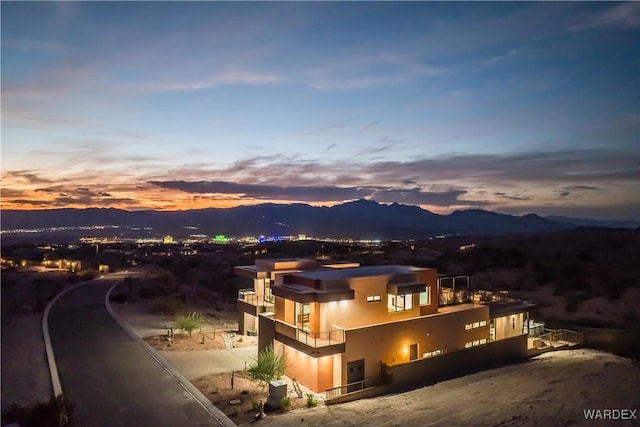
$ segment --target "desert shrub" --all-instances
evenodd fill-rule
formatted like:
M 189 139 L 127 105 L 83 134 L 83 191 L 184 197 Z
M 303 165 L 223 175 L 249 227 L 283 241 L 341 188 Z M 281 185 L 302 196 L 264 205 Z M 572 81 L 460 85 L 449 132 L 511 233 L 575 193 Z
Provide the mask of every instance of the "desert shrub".
M 568 299 L 566 302 L 565 306 L 565 310 L 568 312 L 577 312 L 581 301 L 573 299 Z
M 309 407 L 316 407 L 317 405 L 317 400 L 314 394 L 312 393 L 307 393 L 306 396 L 306 406 Z
M 112 294 L 110 298 L 112 302 L 118 303 L 120 304 L 124 303 L 128 301 L 128 297 L 126 293 L 121 292 L 117 292 Z
M 32 312 L 35 313 L 43 313 L 47 305 L 47 300 L 41 299 L 39 299 L 36 303 L 32 305 Z
M 86 281 L 95 279 L 98 275 L 98 272 L 94 270 L 87 270 L 82 272 L 81 272 L 79 276 L 82 281 Z
M 636 311 L 632 310 L 626 311 L 623 315 L 624 320 L 630 322 L 634 322 L 638 319 Z
M 613 277 L 610 282 L 606 283 L 605 291 L 606 295 L 609 300 L 617 300 L 621 297 L 623 292 L 628 288 L 634 286 L 634 281 L 631 277 L 623 275 L 619 275 L 618 277 Z
M 154 314 L 168 314 L 172 315 L 179 311 L 183 307 L 183 303 L 175 297 L 171 296 L 166 296 L 158 299 L 153 305 L 151 309 Z
M 549 283 L 553 280 L 553 273 L 552 269 L 548 266 L 540 264 L 534 264 L 532 268 L 532 278 L 534 282 L 538 285 L 545 285 Z
M 23 405 L 12 404 L 9 408 L 2 411 L 2 424 L 17 423 L 22 426 L 31 427 L 56 427 L 67 423 L 72 420 L 72 415 L 75 405 L 60 394 L 57 398 L 52 398 L 47 402 L 38 402 L 32 405 Z
M 265 387 L 269 382 L 280 378 L 284 375 L 287 363 L 286 355 L 277 355 L 272 345 L 263 350 L 264 351 L 259 352 L 257 360 L 247 369 L 247 373 L 250 378 L 260 382 Z
M 285 412 L 291 409 L 291 400 L 287 395 L 280 400 L 280 407 L 281 411 Z
M 192 312 L 185 316 L 178 316 L 175 323 L 175 327 L 182 330 L 186 331 L 191 338 L 192 332 L 197 329 L 201 327 L 203 318 L 201 313 L 196 312 Z
M 159 290 L 156 286 L 152 285 L 145 285 L 138 289 L 138 296 L 143 299 L 148 300 L 153 299 L 159 296 L 160 295 L 160 291 Z

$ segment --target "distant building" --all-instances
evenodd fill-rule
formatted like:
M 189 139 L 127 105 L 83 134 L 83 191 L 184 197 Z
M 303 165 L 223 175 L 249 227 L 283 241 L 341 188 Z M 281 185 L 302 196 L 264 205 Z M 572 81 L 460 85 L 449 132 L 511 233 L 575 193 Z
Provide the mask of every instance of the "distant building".
M 80 260 L 58 259 L 49 259 L 42 261 L 41 266 L 49 268 L 55 268 L 61 270 L 66 270 L 74 272 L 80 271 L 82 268 L 82 263 Z
M 168 235 L 163 237 L 163 243 L 166 244 L 170 244 L 174 243 L 174 239 L 173 236 Z

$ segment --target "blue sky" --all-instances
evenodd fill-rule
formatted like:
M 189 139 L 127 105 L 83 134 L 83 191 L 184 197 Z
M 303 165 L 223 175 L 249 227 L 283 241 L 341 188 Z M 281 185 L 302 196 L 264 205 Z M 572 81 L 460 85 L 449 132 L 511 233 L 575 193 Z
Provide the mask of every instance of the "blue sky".
M 131 209 L 183 209 L 274 202 L 301 202 L 324 206 L 360 198 L 419 205 L 440 214 L 469 207 L 517 214 L 534 213 L 640 220 L 638 188 L 640 159 L 640 3 L 505 3 L 412 3 L 138 2 L 2 2 L 2 208 L 24 209 L 101 206 Z

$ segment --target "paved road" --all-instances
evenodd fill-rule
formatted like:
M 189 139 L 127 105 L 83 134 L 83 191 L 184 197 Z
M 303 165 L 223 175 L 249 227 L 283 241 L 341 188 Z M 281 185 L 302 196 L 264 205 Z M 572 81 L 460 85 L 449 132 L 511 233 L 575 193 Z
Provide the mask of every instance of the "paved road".
M 49 317 L 49 328 L 64 392 L 75 405 L 74 418 L 79 426 L 215 426 L 220 425 L 182 386 L 110 317 L 104 305 L 104 297 L 109 288 L 121 279 L 108 276 L 80 286 L 64 295 L 53 305 Z

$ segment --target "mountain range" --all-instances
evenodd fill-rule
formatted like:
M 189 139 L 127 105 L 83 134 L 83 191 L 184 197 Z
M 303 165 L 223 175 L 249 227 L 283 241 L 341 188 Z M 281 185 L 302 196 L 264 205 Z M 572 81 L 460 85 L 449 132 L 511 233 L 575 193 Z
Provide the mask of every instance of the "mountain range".
M 274 236 L 303 234 L 322 237 L 367 238 L 423 238 L 441 234 L 498 234 L 549 231 L 576 228 L 580 226 L 634 228 L 640 227 L 640 222 L 628 221 L 606 221 L 556 216 L 544 217 L 534 214 L 516 216 L 475 209 L 456 211 L 448 215 L 438 215 L 419 207 L 394 203 L 387 205 L 367 200 L 359 200 L 328 207 L 315 207 L 304 204 L 264 204 L 223 209 L 215 208 L 179 211 L 158 211 L 152 210 L 132 211 L 110 208 L 35 210 L 29 211 L 1 210 L 1 230 L 40 229 L 58 227 L 105 226 L 116 226 L 120 228 L 152 230 L 156 233 L 178 235 L 193 234 L 243 236 Z

